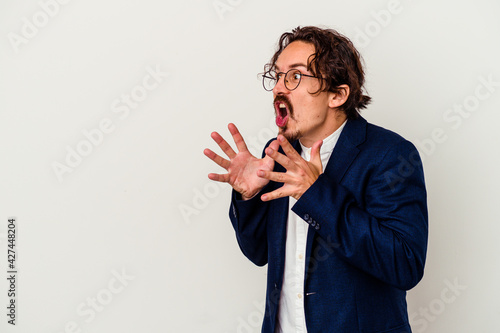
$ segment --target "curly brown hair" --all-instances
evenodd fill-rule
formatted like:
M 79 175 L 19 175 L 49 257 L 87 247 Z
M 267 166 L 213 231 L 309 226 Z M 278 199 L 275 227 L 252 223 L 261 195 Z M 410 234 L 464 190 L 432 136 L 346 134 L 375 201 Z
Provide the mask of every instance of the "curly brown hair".
M 320 79 L 321 83 L 320 89 L 313 94 L 325 91 L 338 92 L 338 86 L 345 84 L 349 86 L 350 92 L 347 101 L 342 105 L 342 109 L 346 114 L 347 118 L 351 119 L 359 117 L 359 110 L 365 108 L 370 102 L 372 98 L 367 95 L 363 94 L 364 86 L 364 72 L 361 60 L 361 56 L 349 39 L 335 30 L 331 29 L 323 29 L 313 26 L 299 27 L 282 34 L 279 40 L 277 49 L 270 62 L 266 64 L 264 68 L 265 72 L 275 71 L 276 62 L 282 51 L 291 43 L 295 41 L 300 41 L 311 43 L 315 48 L 315 52 L 308 62 L 307 69 Z

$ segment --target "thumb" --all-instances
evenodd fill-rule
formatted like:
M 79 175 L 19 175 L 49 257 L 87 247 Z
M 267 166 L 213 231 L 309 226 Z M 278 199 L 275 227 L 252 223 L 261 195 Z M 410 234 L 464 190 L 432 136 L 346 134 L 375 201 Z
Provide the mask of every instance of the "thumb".
M 323 172 L 323 168 L 321 160 L 320 150 L 323 143 L 323 142 L 324 141 L 320 140 L 316 142 L 315 142 L 312 147 L 311 150 L 311 157 L 310 162 L 318 168 L 321 174 Z

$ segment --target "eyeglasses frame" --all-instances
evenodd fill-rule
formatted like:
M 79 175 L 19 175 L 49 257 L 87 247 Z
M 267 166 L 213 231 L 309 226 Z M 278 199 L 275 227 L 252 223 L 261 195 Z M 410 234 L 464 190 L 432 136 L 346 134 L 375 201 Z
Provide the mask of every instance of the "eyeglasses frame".
M 302 80 L 302 76 L 314 78 L 319 78 L 317 79 L 321 78 L 316 76 L 305 74 L 304 74 L 299 70 L 295 68 L 290 68 L 286 73 L 284 72 L 277 72 L 276 75 L 279 76 L 280 74 L 284 74 L 283 78 L 284 80 L 284 85 L 287 90 L 292 91 L 298 88 Z M 268 71 L 263 74 L 262 75 L 262 82 L 263 86 L 266 91 L 272 91 L 274 88 L 278 83 L 281 78 L 277 79 L 274 78 L 266 75 L 270 73 L 270 71 Z M 292 89 L 289 89 L 286 82 L 286 78 L 289 72 L 291 72 L 292 71 L 298 71 L 300 74 L 300 79 L 296 86 Z M 272 89 L 267 89 L 265 83 L 264 83 L 266 79 L 271 79 L 276 81 Z

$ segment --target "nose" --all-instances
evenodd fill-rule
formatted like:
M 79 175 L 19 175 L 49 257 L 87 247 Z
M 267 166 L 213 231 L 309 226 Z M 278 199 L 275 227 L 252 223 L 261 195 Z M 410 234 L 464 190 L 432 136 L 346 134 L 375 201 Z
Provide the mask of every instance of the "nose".
M 288 93 L 289 91 L 285 86 L 285 75 L 282 75 L 280 79 L 277 82 L 274 88 L 273 89 L 273 94 L 276 95 L 280 95 Z

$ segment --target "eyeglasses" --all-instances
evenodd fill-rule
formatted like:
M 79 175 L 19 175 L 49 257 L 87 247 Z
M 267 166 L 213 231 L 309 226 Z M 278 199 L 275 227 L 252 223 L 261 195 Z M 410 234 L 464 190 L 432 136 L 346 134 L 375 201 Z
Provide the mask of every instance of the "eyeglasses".
M 263 86 L 266 91 L 272 91 L 278 82 L 284 74 L 284 84 L 286 88 L 290 91 L 295 90 L 299 85 L 301 81 L 302 77 L 318 78 L 318 77 L 301 73 L 298 69 L 291 69 L 285 73 L 283 72 L 274 73 L 272 72 L 267 72 L 262 75 L 263 79 Z

